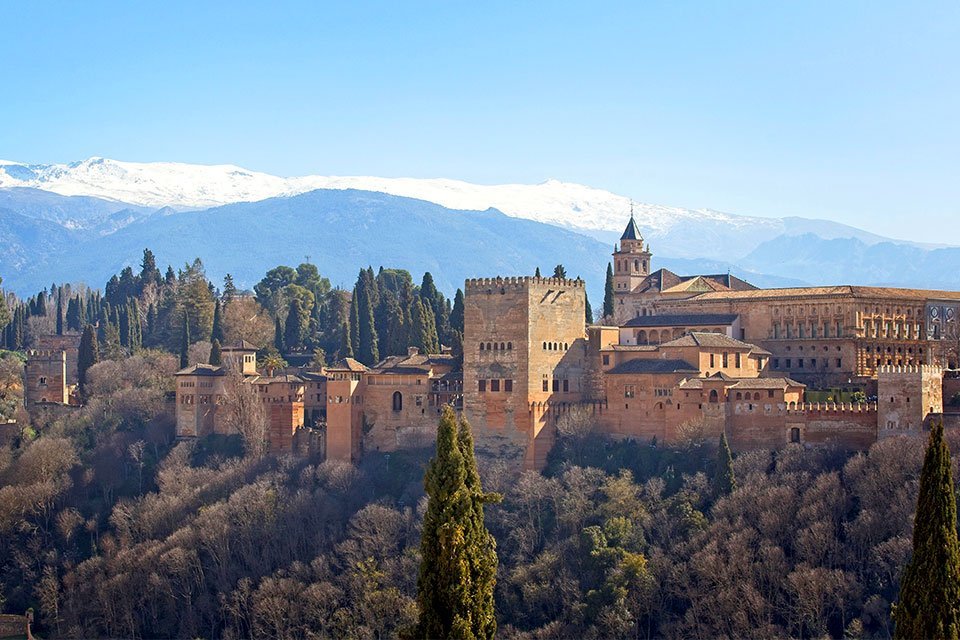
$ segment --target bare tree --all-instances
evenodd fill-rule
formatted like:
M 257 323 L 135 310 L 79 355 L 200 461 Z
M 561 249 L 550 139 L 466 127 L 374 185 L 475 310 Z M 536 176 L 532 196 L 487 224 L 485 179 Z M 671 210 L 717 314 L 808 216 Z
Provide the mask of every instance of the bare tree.
M 268 445 L 269 425 L 269 418 L 265 405 L 259 395 L 255 386 L 246 381 L 239 372 L 229 371 L 224 383 L 223 405 L 220 410 L 224 417 L 224 424 L 229 432 L 238 433 L 242 438 L 247 455 L 259 459 L 266 453 Z

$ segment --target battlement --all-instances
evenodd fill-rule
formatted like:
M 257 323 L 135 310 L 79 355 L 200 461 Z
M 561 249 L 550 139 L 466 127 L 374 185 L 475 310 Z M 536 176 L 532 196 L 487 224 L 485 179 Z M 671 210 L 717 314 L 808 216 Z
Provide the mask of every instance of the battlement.
M 467 279 L 465 283 L 465 293 L 472 291 L 478 293 L 485 288 L 508 288 L 512 290 L 524 290 L 531 285 L 540 286 L 552 286 L 576 288 L 585 288 L 585 282 L 579 278 L 575 279 L 556 278 L 550 277 L 522 276 L 499 277 L 489 278 L 475 278 Z
M 925 374 L 942 376 L 943 370 L 941 367 L 933 365 L 884 365 L 878 368 L 878 375 L 911 374 Z
M 66 361 L 66 352 L 62 350 L 28 350 L 27 355 L 30 360 L 49 360 Z
M 816 415 L 821 416 L 830 415 L 863 414 L 869 413 L 876 414 L 878 410 L 878 403 L 789 403 L 787 410 L 787 415 L 802 416 L 807 416 Z

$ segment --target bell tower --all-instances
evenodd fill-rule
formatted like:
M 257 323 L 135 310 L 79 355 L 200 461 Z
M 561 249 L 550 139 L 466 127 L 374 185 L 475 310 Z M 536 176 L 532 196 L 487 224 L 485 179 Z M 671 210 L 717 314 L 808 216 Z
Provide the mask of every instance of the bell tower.
M 633 206 L 631 202 L 631 212 L 628 224 L 620 239 L 619 247 L 615 247 L 613 255 L 614 263 L 614 294 L 623 294 L 632 292 L 650 272 L 650 267 L 652 254 L 649 250 L 649 245 L 645 246 L 643 238 L 636 224 L 633 213 Z

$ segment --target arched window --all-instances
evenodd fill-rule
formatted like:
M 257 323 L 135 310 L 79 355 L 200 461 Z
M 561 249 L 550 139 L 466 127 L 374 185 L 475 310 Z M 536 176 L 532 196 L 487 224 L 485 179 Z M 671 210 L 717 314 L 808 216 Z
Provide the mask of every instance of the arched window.
M 497 343 L 493 343 L 493 349 L 496 350 L 498 349 L 498 345 Z
M 512 342 L 507 342 L 507 350 L 512 350 Z
M 738 400 L 742 399 L 742 394 L 739 392 L 737 392 L 736 395 L 736 399 Z
M 639 271 L 639 260 L 634 259 L 634 271 Z
M 546 350 L 547 348 L 547 343 L 545 342 L 543 342 L 543 349 Z
M 480 345 L 480 351 L 484 351 L 485 350 L 485 346 L 484 343 L 481 342 Z
M 503 351 L 505 350 L 505 345 L 502 341 L 500 344 L 500 350 Z
M 393 393 L 392 402 L 392 407 L 393 411 L 401 411 L 403 402 L 402 396 L 401 392 L 397 391 Z
M 563 346 L 563 348 L 565 351 L 568 350 L 568 343 L 564 343 Z
M 491 345 L 491 343 L 486 343 L 487 346 L 486 347 L 488 351 L 492 350 Z
M 710 391 L 709 398 L 709 402 L 712 403 L 718 403 L 719 399 L 718 395 L 717 390 L 714 389 Z

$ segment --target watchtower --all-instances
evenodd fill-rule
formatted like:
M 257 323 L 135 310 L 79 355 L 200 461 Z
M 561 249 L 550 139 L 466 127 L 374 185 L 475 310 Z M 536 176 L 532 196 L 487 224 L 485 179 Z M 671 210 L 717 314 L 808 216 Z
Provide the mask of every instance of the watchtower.
M 585 355 L 585 291 L 583 281 L 558 278 L 521 277 L 469 279 L 465 285 L 464 386 L 464 412 L 475 428 L 478 450 L 501 458 L 521 460 L 526 468 L 542 468 L 554 439 L 553 428 L 547 416 L 551 407 L 564 406 L 581 401 L 584 385 Z
M 67 355 L 65 351 L 59 350 L 30 350 L 25 367 L 25 401 L 28 408 L 38 403 L 69 404 L 69 390 L 67 384 Z
M 942 383 L 943 372 L 940 367 L 929 365 L 914 365 L 910 366 L 881 366 L 878 371 L 878 439 L 896 435 L 919 435 L 929 416 L 943 413 Z
M 649 274 L 652 255 L 641 234 L 634 218 L 631 204 L 631 214 L 630 219 L 620 239 L 619 247 L 615 247 L 613 255 L 614 263 L 614 294 L 620 294 L 629 293 L 636 289 Z

